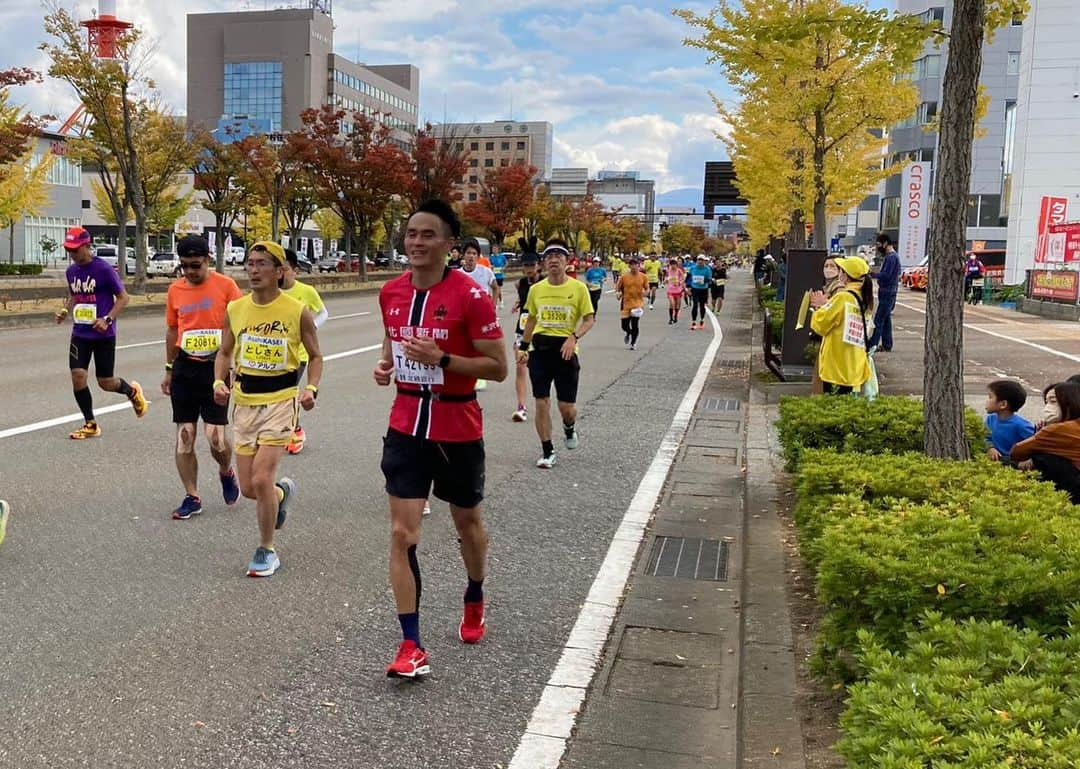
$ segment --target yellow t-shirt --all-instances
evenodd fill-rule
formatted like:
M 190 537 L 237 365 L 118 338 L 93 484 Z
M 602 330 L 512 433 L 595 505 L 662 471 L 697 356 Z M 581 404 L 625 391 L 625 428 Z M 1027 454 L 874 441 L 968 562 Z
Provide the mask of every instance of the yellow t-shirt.
M 227 310 L 227 322 L 235 338 L 234 367 L 238 375 L 254 377 L 277 376 L 297 371 L 301 362 L 302 341 L 301 336 L 301 319 L 305 306 L 299 301 L 281 292 L 275 300 L 265 305 L 256 304 L 251 293 L 229 303 Z M 270 405 L 295 398 L 298 393 L 298 384 L 268 393 L 246 393 L 241 390 L 240 384 L 237 380 L 233 386 L 232 396 L 237 405 Z
M 611 269 L 617 276 L 622 274 L 626 267 L 626 263 L 618 257 L 611 257 Z
M 546 279 L 539 281 L 530 288 L 525 307 L 526 312 L 537 320 L 533 336 L 542 336 L 566 338 L 574 333 L 581 319 L 594 313 L 588 290 L 585 284 L 579 280 L 568 278 L 565 282 L 558 286 L 553 285 Z
M 659 281 L 661 266 L 659 260 L 646 260 L 644 263 L 644 271 L 650 283 L 659 283 Z
M 299 301 L 315 315 L 318 315 L 324 308 L 323 300 L 315 288 L 297 280 L 291 288 L 281 290 L 287 295 Z M 301 346 L 300 362 L 307 363 L 309 359 L 309 355 L 306 349 Z

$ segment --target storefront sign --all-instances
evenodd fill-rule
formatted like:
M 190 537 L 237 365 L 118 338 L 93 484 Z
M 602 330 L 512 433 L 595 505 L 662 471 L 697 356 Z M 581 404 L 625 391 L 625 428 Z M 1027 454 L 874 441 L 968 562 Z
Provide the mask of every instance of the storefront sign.
M 1045 299 L 1054 301 L 1076 303 L 1078 299 L 1078 289 L 1080 289 L 1080 276 L 1076 271 L 1068 270 L 1031 270 L 1029 286 L 1031 297 L 1035 299 Z
M 1044 263 L 1049 261 L 1048 256 L 1049 247 L 1048 236 L 1050 226 L 1065 223 L 1068 206 L 1068 198 L 1058 197 L 1043 196 L 1041 202 L 1040 213 L 1038 223 L 1035 263 Z
M 1048 227 L 1047 242 L 1047 262 L 1067 263 L 1080 261 L 1080 222 L 1070 222 L 1059 224 L 1052 224 Z
M 898 253 L 902 267 L 906 268 L 918 265 L 924 258 L 929 211 L 928 207 L 932 164 L 928 162 L 918 162 L 905 167 L 902 174 L 900 217 L 898 245 Z

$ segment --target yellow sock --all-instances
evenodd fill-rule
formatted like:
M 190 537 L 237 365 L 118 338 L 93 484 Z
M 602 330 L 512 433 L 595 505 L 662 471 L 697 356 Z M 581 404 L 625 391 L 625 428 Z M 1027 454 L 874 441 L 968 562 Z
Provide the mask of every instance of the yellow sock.
M 284 498 L 284 490 L 279 486 L 275 486 L 276 491 L 279 504 Z

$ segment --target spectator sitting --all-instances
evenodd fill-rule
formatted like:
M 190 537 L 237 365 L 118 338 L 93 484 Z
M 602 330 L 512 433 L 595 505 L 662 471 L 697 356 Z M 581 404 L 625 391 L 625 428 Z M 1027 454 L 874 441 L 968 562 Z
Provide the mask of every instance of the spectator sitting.
M 1033 469 L 1038 471 L 1042 478 L 1068 494 L 1074 504 L 1080 504 L 1080 384 L 1067 382 L 1054 385 L 1046 391 L 1045 426 L 1031 437 L 1013 446 L 1011 456 L 1021 469 Z
M 1020 383 L 1012 380 L 995 380 L 987 386 L 988 392 L 985 410 L 987 414 L 985 422 L 990 434 L 988 438 L 988 456 L 992 461 L 1009 462 L 1012 449 L 1015 444 L 1032 436 L 1036 430 L 1032 423 L 1017 413 L 1026 403 L 1026 390 Z

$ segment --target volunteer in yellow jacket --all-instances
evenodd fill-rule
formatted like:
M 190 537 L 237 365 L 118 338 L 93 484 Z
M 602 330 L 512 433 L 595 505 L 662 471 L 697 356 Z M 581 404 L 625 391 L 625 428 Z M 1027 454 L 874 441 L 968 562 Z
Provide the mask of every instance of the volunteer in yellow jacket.
M 297 489 L 293 479 L 276 477 L 282 454 L 292 440 L 297 418 L 297 404 L 308 411 L 314 407 L 323 365 L 313 313 L 300 302 L 282 292 L 287 254 L 278 243 L 259 241 L 252 246 L 244 265 L 253 292 L 229 304 L 220 352 L 215 362 L 214 398 L 221 405 L 234 398 L 232 421 L 241 494 L 256 501 L 260 543 L 247 569 L 248 577 L 271 577 L 282 564 L 274 547 L 274 532 L 285 523 L 287 505 Z M 309 357 L 306 388 L 299 390 L 301 353 L 305 348 Z M 234 365 L 236 377 L 230 390 L 226 382 Z
M 291 249 L 285 248 L 286 262 L 282 292 L 299 301 L 312 312 L 316 328 L 321 328 L 328 318 L 328 312 L 317 290 L 312 286 L 298 280 L 298 271 L 299 259 L 297 253 Z M 306 436 L 304 429 L 297 421 L 292 441 L 287 448 L 287 453 L 291 455 L 299 454 L 305 448 Z M 309 357 L 306 349 L 301 348 L 301 367 L 299 373 L 302 378 Z
M 866 322 L 867 314 L 873 310 L 873 293 L 868 264 L 861 257 L 842 257 L 829 260 L 825 267 L 825 278 L 830 284 L 839 277 L 840 286 L 829 296 L 819 290 L 810 296 L 810 304 L 814 311 L 811 318 L 811 329 L 822 338 L 818 361 L 818 370 L 826 393 L 847 394 L 861 387 L 870 377 L 870 365 L 866 345 L 867 333 Z

